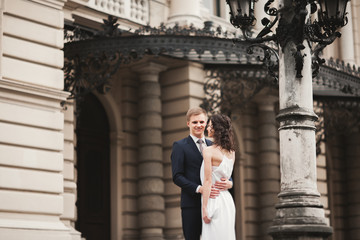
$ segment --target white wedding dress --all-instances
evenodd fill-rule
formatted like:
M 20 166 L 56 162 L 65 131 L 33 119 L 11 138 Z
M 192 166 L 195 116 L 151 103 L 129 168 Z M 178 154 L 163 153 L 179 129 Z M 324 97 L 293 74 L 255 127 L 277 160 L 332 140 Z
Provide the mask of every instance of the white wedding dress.
M 209 199 L 207 208 L 210 219 L 211 217 L 211 222 L 207 225 L 203 220 L 202 225 L 202 240 L 218 240 L 222 239 L 227 240 L 235 240 L 235 207 L 233 199 L 229 191 L 220 191 L 220 195 L 214 199 L 210 198 Z M 219 166 L 212 166 L 212 184 L 224 177 L 228 179 L 230 178 L 233 170 L 234 160 L 228 158 L 224 155 L 222 161 Z M 204 161 L 201 166 L 200 175 L 202 184 L 204 180 Z

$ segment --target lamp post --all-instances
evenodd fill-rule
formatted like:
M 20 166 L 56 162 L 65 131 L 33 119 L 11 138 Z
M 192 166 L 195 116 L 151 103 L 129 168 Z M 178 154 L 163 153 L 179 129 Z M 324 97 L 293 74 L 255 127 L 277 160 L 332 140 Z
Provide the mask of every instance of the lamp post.
M 278 45 L 279 52 L 278 62 L 279 72 L 279 100 L 280 110 L 277 119 L 279 121 L 281 184 L 281 191 L 278 196 L 280 201 L 276 206 L 276 214 L 273 225 L 269 230 L 269 234 L 275 239 L 314 239 L 318 240 L 326 238 L 332 234 L 332 229 L 327 223 L 317 187 L 316 166 L 315 122 L 317 117 L 313 110 L 312 76 L 316 76 L 319 66 L 325 61 L 318 56 L 324 48 L 341 35 L 337 30 L 346 24 L 346 8 L 347 0 L 290 0 L 279 0 L 278 8 L 272 7 L 273 0 L 269 0 L 264 7 L 264 11 L 273 18 L 265 18 L 261 20 L 264 27 L 254 39 L 249 33 L 256 20 L 254 13 L 255 0 L 227 0 L 231 11 L 231 23 L 242 30 L 246 40 L 255 44 L 271 41 Z M 311 15 L 318 13 L 317 21 L 311 21 Z M 270 47 L 263 45 L 264 51 Z

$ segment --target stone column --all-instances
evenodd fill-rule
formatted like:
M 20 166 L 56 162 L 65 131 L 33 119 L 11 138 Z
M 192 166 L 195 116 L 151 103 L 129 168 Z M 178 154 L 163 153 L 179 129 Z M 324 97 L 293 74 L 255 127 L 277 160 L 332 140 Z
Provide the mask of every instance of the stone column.
M 315 123 L 317 117 L 313 111 L 313 98 L 312 81 L 311 58 L 311 50 L 307 40 L 303 41 L 304 48 L 300 53 L 303 58 L 303 67 L 301 73 L 302 77 L 297 77 L 295 57 L 297 39 L 294 37 L 287 42 L 280 45 L 279 55 L 279 93 L 280 111 L 277 119 L 280 124 L 279 130 L 280 146 L 281 191 L 278 196 L 280 201 L 276 206 L 276 216 L 274 220 L 274 224 L 270 229 L 270 233 L 274 239 L 326 239 L 332 232 L 332 228 L 327 225 L 323 207 L 320 201 L 320 195 L 317 189 L 316 164 Z M 284 0 L 280 0 L 278 5 L 291 10 L 283 12 L 279 23 L 284 25 L 278 27 L 297 27 L 295 26 L 287 26 L 292 20 L 294 12 L 291 11 L 292 5 L 292 1 Z M 308 7 L 307 11 L 309 16 L 310 9 Z
M 138 176 L 137 175 L 138 158 L 137 127 L 137 103 L 138 81 L 134 73 L 130 73 L 130 69 L 125 69 L 117 74 L 121 77 L 121 81 L 114 81 L 114 84 L 121 85 L 114 88 L 113 95 L 121 109 L 121 118 L 125 141 L 123 141 L 121 162 L 122 174 L 123 175 L 121 180 L 123 192 L 122 193 L 122 236 L 122 240 L 139 239 L 138 233 L 137 214 L 138 211 L 137 206 L 137 194 L 138 190 L 137 183 Z
M 277 194 L 280 190 L 280 172 L 279 147 L 277 126 L 275 118 L 275 104 L 279 98 L 268 94 L 257 97 L 256 101 L 258 104 L 258 149 L 259 155 L 258 155 L 259 197 L 259 204 L 260 212 L 259 217 L 260 227 L 260 239 L 271 239 L 267 232 L 267 231 L 272 224 L 272 221 L 275 216 L 275 211 L 274 206 L 277 202 Z
M 347 13 L 348 22 L 341 30 L 341 38 L 339 39 L 340 43 L 341 50 L 340 51 L 341 58 L 345 63 L 345 64 L 349 63 L 351 65 L 355 64 L 355 55 L 354 42 L 353 25 L 352 10 L 351 5 L 351 1 L 349 1 L 347 5 Z
M 241 109 L 241 115 L 235 111 L 232 117 L 233 119 L 237 117 L 241 116 L 241 124 L 242 128 L 241 128 L 243 139 L 243 151 L 244 156 L 241 157 L 244 158 L 243 166 L 243 174 L 242 179 L 244 187 L 242 193 L 244 197 L 244 201 L 240 202 L 245 206 L 241 206 L 240 210 L 237 206 L 237 221 L 241 221 L 244 225 L 242 230 L 245 232 L 237 232 L 237 236 L 241 236 L 241 239 L 260 239 L 259 223 L 258 220 L 260 214 L 259 212 L 258 177 L 258 168 L 257 155 L 258 151 L 257 146 L 257 111 L 255 103 L 251 102 Z M 237 164 L 242 164 L 241 162 L 237 162 L 234 171 L 238 171 Z M 234 188 L 236 188 L 236 181 L 234 184 Z M 241 216 L 239 210 L 243 212 Z M 240 215 L 242 219 L 239 219 Z
M 77 191 L 76 178 L 76 171 L 74 166 L 76 162 L 76 159 L 74 151 L 75 142 L 76 140 L 74 132 L 75 119 L 74 116 L 74 101 L 71 100 L 66 102 L 64 114 L 64 152 L 63 150 L 64 158 L 64 165 L 63 169 L 64 183 L 64 191 L 63 195 L 64 205 L 64 210 L 61 219 L 70 230 L 72 236 L 72 240 L 81 239 L 81 233 L 74 229 L 75 224 L 76 220 L 76 214 L 77 210 L 76 205 Z
M 200 16 L 201 4 L 200 0 L 171 0 L 170 3 L 170 11 L 168 20 L 167 25 L 173 25 L 177 23 L 181 26 L 189 26 L 192 24 L 196 27 L 203 27 L 203 22 Z
M 164 191 L 162 151 L 162 134 L 161 95 L 161 91 L 159 81 L 159 73 L 165 70 L 164 66 L 152 62 L 137 66 L 132 69 L 139 74 L 140 83 L 138 97 L 138 137 L 139 147 L 138 170 L 138 221 L 140 232 L 140 239 L 144 239 L 159 240 L 163 239 L 163 229 L 165 225 L 165 217 L 164 213 L 165 209 L 164 199 L 163 195 Z
M 236 204 L 236 235 L 238 239 L 246 239 L 246 224 L 245 201 L 245 162 L 246 158 L 245 143 L 245 135 L 243 129 L 243 119 L 240 108 L 232 110 L 231 118 L 236 140 L 238 145 L 238 149 L 236 152 L 236 157 L 235 164 L 233 172 L 234 192 L 234 200 Z

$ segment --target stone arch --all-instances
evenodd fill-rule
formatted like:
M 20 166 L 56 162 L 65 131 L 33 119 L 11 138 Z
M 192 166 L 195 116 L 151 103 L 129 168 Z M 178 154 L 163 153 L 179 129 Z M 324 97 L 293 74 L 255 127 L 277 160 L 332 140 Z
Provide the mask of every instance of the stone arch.
M 110 128 L 110 193 L 111 221 L 111 239 L 122 239 L 122 191 L 123 193 L 122 184 L 122 146 L 124 137 L 123 134 L 121 112 L 120 114 L 119 106 L 113 97 L 110 93 L 106 94 L 100 94 L 95 92 L 94 94 L 99 100 L 103 106 L 108 116 Z

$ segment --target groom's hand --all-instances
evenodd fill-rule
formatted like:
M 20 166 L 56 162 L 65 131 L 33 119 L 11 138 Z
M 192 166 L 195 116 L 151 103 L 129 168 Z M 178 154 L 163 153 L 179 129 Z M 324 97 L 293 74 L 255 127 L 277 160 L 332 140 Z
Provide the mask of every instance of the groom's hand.
M 223 178 L 221 178 L 221 181 L 217 181 L 215 184 L 215 188 L 219 189 L 221 191 L 227 190 L 232 188 L 233 184 L 233 182 L 228 180 L 229 179 Z
M 215 197 L 219 196 L 220 192 L 219 188 L 218 190 L 213 184 L 211 187 L 210 196 L 208 197 L 213 198 L 217 198 Z M 202 194 L 203 194 L 203 186 L 201 186 L 199 190 L 199 193 Z
M 211 198 L 215 199 L 218 195 L 219 196 L 220 193 L 219 189 L 218 189 L 213 185 L 212 184 L 210 194 L 210 198 Z

